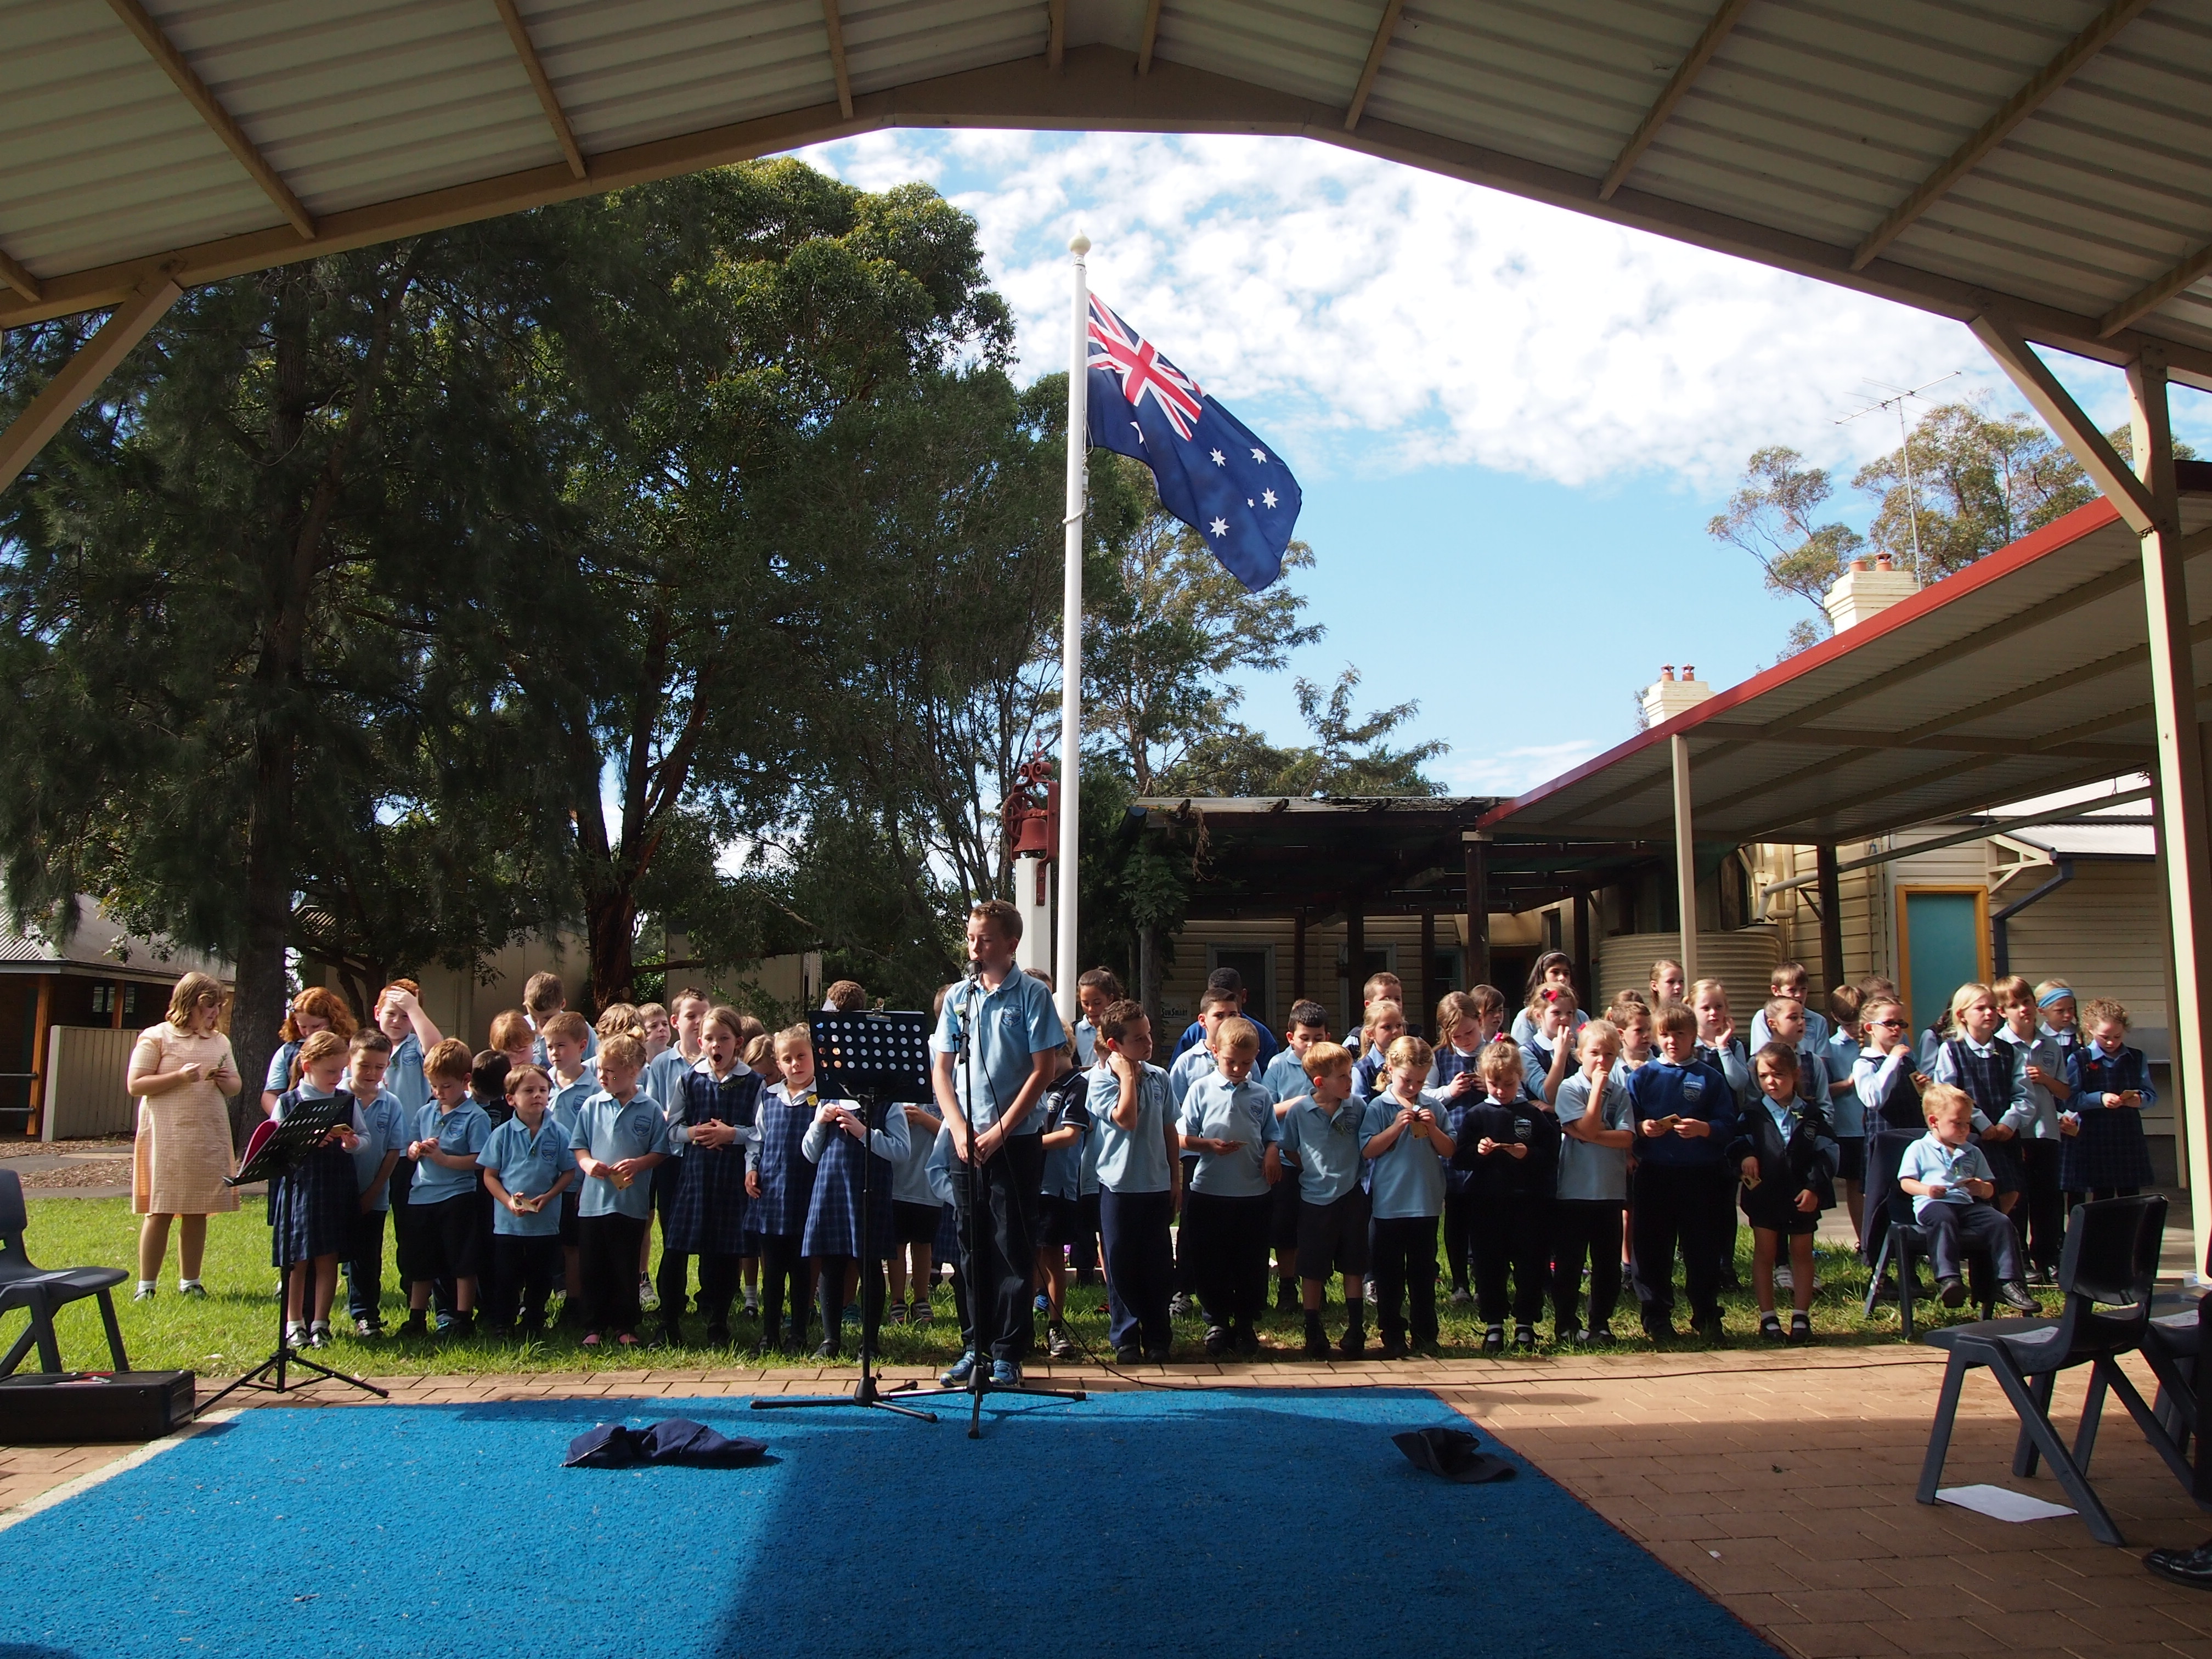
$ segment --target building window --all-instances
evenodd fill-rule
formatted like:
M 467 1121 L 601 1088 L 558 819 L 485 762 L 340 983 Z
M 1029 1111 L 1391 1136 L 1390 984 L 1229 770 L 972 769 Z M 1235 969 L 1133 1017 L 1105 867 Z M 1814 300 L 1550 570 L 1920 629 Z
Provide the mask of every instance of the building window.
M 1279 1022 L 1274 1006 L 1273 952 L 1272 945 L 1237 946 L 1208 945 L 1208 970 L 1230 968 L 1239 973 L 1245 990 L 1247 1012 L 1273 1028 Z
M 111 1017 L 115 1010 L 115 986 L 108 983 L 100 983 L 91 987 L 91 1012 L 96 1016 Z

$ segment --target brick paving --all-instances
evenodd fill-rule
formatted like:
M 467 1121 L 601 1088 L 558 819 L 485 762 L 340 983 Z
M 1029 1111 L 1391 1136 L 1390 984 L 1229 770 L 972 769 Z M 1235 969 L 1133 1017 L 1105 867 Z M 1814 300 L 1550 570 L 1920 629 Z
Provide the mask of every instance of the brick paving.
M 2212 1596 L 2155 1580 L 2137 1562 L 2144 1548 L 2199 1543 L 2212 1530 L 2114 1401 L 2109 1406 L 2091 1477 L 2130 1544 L 2123 1550 L 2097 1545 L 2072 1517 L 2012 1525 L 1948 1506 L 1921 1507 L 1912 1497 L 1942 1366 L 1938 1353 L 1902 1347 L 1620 1355 L 1546 1362 L 1466 1360 L 1321 1365 L 1270 1363 L 1137 1367 L 1129 1376 L 1176 1386 L 1410 1386 L 1428 1388 L 1516 1449 L 1653 1553 L 1798 1659 L 1987 1652 L 2095 1659 L 2212 1659 Z M 848 1367 L 387 1378 L 395 1402 L 445 1405 L 568 1396 L 641 1398 L 847 1391 L 855 1375 Z M 2021 1484 L 2008 1471 L 2015 1420 L 1985 1373 L 1968 1382 L 1945 1483 L 2017 1486 L 2063 1503 L 2047 1474 Z M 40 1496 L 114 1463 L 131 1447 L 0 1448 L 0 1522 Z M 1103 1391 L 1142 1384 L 1079 1365 L 1032 1372 Z M 325 1385 L 291 1403 L 374 1410 L 376 1401 Z M 2054 1414 L 2063 1426 L 2081 1401 L 2082 1373 L 2062 1381 Z M 926 1374 L 905 1367 L 887 1372 L 888 1382 Z

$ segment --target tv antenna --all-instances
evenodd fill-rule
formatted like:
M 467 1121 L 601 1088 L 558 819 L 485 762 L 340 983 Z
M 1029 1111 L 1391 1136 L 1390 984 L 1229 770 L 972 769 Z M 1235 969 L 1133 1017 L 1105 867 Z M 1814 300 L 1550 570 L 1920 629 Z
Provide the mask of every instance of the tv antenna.
M 1923 577 L 1923 563 L 1918 522 L 1918 489 L 1910 451 L 1910 434 L 1905 406 L 1910 399 L 1922 397 L 1934 387 L 1959 376 L 1964 372 L 1956 369 L 1915 388 L 1898 388 L 1869 378 L 1862 382 L 1889 395 L 1836 420 L 1839 426 L 1877 412 L 1894 409 L 1899 422 L 1901 458 L 1908 489 L 1908 514 L 1911 531 L 1915 579 Z

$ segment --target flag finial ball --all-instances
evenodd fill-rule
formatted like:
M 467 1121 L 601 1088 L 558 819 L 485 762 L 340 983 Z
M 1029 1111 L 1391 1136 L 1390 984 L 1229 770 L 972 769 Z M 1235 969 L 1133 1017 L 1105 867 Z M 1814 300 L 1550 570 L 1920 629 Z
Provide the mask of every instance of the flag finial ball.
M 1068 245 L 1071 252 L 1079 258 L 1090 252 L 1091 245 L 1088 237 L 1079 233 L 1073 238 Z

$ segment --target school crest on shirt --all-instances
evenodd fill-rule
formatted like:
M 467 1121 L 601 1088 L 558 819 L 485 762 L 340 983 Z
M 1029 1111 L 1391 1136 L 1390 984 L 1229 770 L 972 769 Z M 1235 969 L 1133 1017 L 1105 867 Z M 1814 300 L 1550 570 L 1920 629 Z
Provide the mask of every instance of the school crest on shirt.
M 1686 1073 L 1681 1085 L 1681 1093 L 1686 1101 L 1693 1103 L 1701 1099 L 1706 1086 L 1706 1081 L 1703 1077 L 1694 1073 Z

